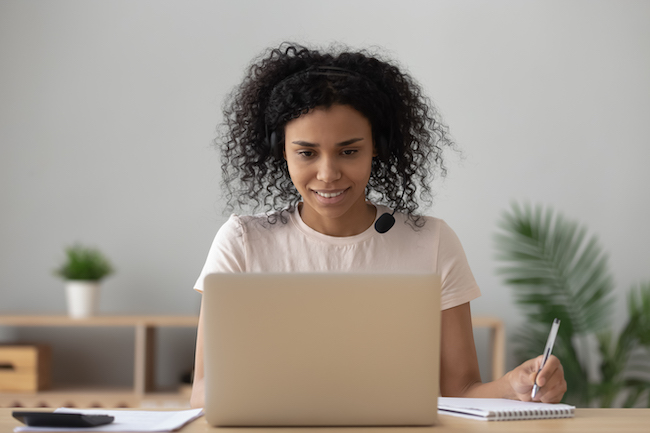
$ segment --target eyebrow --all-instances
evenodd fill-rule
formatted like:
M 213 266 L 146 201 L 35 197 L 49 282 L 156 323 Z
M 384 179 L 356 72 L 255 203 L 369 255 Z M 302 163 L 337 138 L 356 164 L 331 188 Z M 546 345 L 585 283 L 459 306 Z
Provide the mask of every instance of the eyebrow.
M 307 141 L 299 140 L 295 140 L 297 141 L 292 141 L 292 143 L 298 145 L 306 147 L 313 147 L 311 148 L 319 147 L 319 143 L 312 143 Z M 354 138 L 338 143 L 337 145 L 338 147 L 342 147 L 350 145 L 356 143 L 356 142 L 364 140 L 363 138 Z

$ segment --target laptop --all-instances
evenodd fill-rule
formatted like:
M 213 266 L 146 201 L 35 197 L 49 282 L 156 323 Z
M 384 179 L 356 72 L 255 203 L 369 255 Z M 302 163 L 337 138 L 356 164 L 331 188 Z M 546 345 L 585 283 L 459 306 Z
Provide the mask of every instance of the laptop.
M 234 273 L 206 275 L 203 296 L 204 363 L 206 392 L 204 412 L 211 426 L 400 426 L 431 425 L 436 424 L 439 387 L 440 303 L 440 278 L 434 274 Z

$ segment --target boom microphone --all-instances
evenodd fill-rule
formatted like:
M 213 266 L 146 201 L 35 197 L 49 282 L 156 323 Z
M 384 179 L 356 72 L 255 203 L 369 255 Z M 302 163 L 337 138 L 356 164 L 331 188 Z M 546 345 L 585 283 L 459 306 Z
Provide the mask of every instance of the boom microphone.
M 375 223 L 375 228 L 377 232 L 382 234 L 385 233 L 392 228 L 395 223 L 395 219 L 393 215 L 396 211 L 394 209 L 393 214 L 385 213 L 380 216 Z

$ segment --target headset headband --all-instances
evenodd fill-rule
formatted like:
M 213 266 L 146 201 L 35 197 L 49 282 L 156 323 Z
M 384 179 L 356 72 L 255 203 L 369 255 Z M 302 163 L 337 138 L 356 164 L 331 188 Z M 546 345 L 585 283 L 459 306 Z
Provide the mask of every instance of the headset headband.
M 299 75 L 314 75 L 344 77 L 353 77 L 365 79 L 373 86 L 381 92 L 377 86 L 377 84 L 364 75 L 348 69 L 334 66 L 312 66 L 308 68 L 289 75 L 275 85 L 270 92 L 271 97 L 277 88 L 287 81 Z M 264 142 L 271 154 L 277 158 L 282 157 L 277 135 L 275 128 L 271 127 L 271 131 L 269 131 L 269 124 L 265 117 L 265 137 Z M 392 132 L 392 124 L 388 137 L 382 134 L 378 138 L 378 150 L 380 159 L 384 159 L 388 157 L 389 152 L 388 145 Z M 298 112 L 303 115 L 309 110 L 305 108 Z M 286 117 L 283 121 L 287 121 Z
M 289 75 L 273 86 L 269 95 L 273 95 L 276 89 L 284 83 L 300 75 L 316 75 L 327 76 L 350 77 L 358 77 L 367 78 L 362 75 L 354 71 L 343 68 L 332 66 L 312 66 L 308 68 Z

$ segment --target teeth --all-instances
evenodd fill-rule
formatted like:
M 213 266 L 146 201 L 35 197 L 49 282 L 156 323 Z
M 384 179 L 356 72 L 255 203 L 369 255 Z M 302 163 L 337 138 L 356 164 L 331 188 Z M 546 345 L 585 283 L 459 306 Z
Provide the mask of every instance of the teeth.
M 341 191 L 336 193 L 325 193 L 316 191 L 317 194 L 325 198 L 330 198 L 335 197 L 340 195 L 345 191 Z

